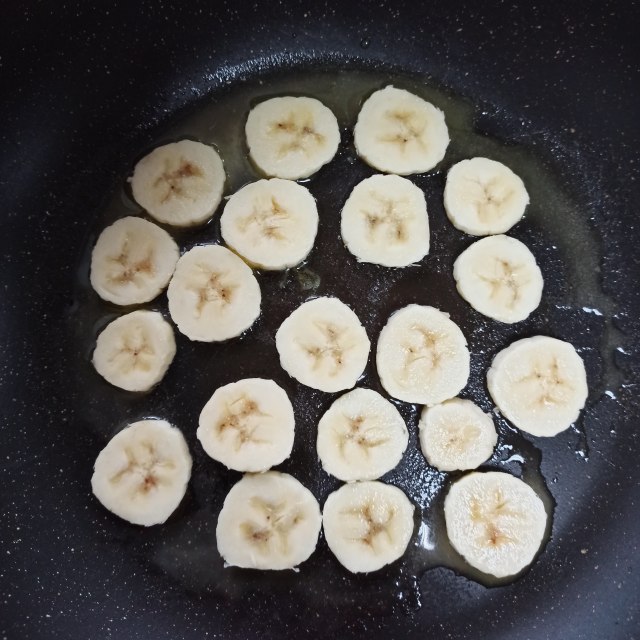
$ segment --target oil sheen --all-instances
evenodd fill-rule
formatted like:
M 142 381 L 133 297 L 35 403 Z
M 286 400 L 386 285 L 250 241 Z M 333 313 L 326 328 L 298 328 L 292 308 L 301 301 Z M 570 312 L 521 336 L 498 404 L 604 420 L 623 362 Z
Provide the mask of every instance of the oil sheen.
M 609 319 L 614 311 L 599 285 L 599 246 L 588 222 L 559 177 L 552 146 L 541 152 L 518 137 L 489 131 L 492 118 L 469 100 L 429 84 L 425 79 L 382 72 L 328 69 L 304 72 L 274 72 L 240 80 L 210 94 L 163 125 L 152 142 L 123 168 L 121 184 L 100 213 L 79 259 L 76 299 L 69 323 L 75 338 L 79 390 L 85 422 L 98 451 L 123 425 L 150 415 L 167 419 L 184 431 L 194 459 L 192 482 L 183 503 L 166 524 L 144 531 L 110 517 L 104 526 L 132 558 L 154 565 L 188 591 L 240 599 L 257 592 L 285 597 L 295 592 L 302 600 L 328 599 L 345 606 L 377 606 L 381 613 L 421 607 L 421 591 L 444 570 L 486 586 L 499 586 L 514 580 L 497 580 L 473 570 L 449 545 L 444 525 L 443 504 L 446 491 L 459 474 L 444 474 L 428 466 L 420 451 L 416 432 L 420 407 L 396 402 L 410 432 L 409 446 L 399 466 L 381 479 L 403 488 L 416 507 L 415 533 L 403 559 L 370 576 L 352 576 L 338 564 L 322 538 L 314 555 L 295 572 L 255 572 L 224 567 L 215 545 L 215 525 L 224 497 L 240 476 L 205 456 L 195 436 L 200 411 L 216 388 L 246 376 L 272 378 L 287 390 L 296 413 L 296 437 L 292 457 L 277 468 L 293 475 L 312 491 L 321 503 L 341 484 L 322 470 L 315 451 L 316 424 L 335 397 L 303 386 L 288 377 L 280 367 L 274 341 L 275 330 L 291 311 L 311 296 L 335 295 L 353 308 L 365 326 L 375 352 L 376 338 L 392 312 L 410 303 L 429 304 L 449 313 L 468 339 L 472 362 L 470 381 L 461 394 L 491 413 L 494 408 L 486 390 L 485 373 L 495 354 L 516 339 L 540 333 L 571 341 L 585 357 L 593 398 L 615 377 L 612 356 L 618 337 Z M 93 371 L 90 360 L 97 333 L 123 310 L 101 301 L 90 288 L 88 277 L 91 248 L 102 228 L 124 215 L 145 215 L 131 198 L 127 180 L 136 161 L 155 146 L 186 137 L 216 146 L 227 172 L 226 196 L 260 176 L 248 158 L 243 126 L 249 111 L 259 100 L 282 95 L 314 96 L 334 111 L 341 129 L 341 144 L 334 160 L 305 182 L 317 201 L 321 223 L 315 245 L 305 264 L 283 273 L 257 273 L 263 296 L 262 314 L 254 326 L 238 339 L 216 344 L 192 343 L 176 331 L 177 356 L 163 382 L 146 394 L 130 394 L 110 386 Z M 340 207 L 358 182 L 376 172 L 357 158 L 351 135 L 360 106 L 370 93 L 389 84 L 412 91 L 444 110 L 451 140 L 445 159 L 430 173 L 410 177 L 426 195 L 431 231 L 431 251 L 418 265 L 398 270 L 357 262 L 340 241 Z M 454 229 L 445 216 L 442 198 L 447 169 L 458 160 L 481 155 L 505 163 L 523 178 L 532 199 L 524 219 L 509 232 L 530 247 L 542 269 L 545 285 L 542 304 L 525 322 L 504 326 L 477 313 L 458 296 L 452 274 L 454 260 L 474 239 Z M 546 545 L 553 545 L 554 498 L 542 473 L 540 448 L 493 413 L 500 440 L 492 457 L 481 469 L 505 470 L 525 479 L 543 500 L 549 517 Z M 221 243 L 219 218 L 223 204 L 210 222 L 202 227 L 185 230 L 168 229 L 184 252 L 195 244 Z M 372 355 L 359 385 L 382 392 Z M 167 313 L 166 294 L 146 306 Z M 497 120 L 515 121 L 497 111 Z M 601 310 L 601 314 L 585 313 L 584 308 Z

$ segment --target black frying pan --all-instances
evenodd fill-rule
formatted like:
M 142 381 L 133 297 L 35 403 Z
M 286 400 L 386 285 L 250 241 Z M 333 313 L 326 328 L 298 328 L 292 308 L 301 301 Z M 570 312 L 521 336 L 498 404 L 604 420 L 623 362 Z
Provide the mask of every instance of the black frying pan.
M 639 58 L 634 46 L 639 14 L 634 6 L 555 8 L 501 6 L 479 10 L 475 4 L 322 6 L 191 3 L 187 6 L 3 7 L 1 163 L 3 285 L 0 304 L 3 512 L 0 528 L 0 629 L 7 638 L 44 638 L 361 637 L 370 632 L 376 637 L 632 638 L 640 634 L 638 558 L 639 448 L 636 427 L 640 412 L 637 396 L 639 314 L 637 239 Z M 515 163 L 535 192 L 529 216 L 513 234 L 527 241 L 539 257 L 548 283 L 545 302 L 537 315 L 513 333 L 498 331 L 477 341 L 474 376 L 465 394 L 489 407 L 481 372 L 496 351 L 513 337 L 541 331 L 574 341 L 586 360 L 593 392 L 578 427 L 550 440 L 528 441 L 499 423 L 502 449 L 488 464 L 536 480 L 543 477 L 556 505 L 551 539 L 531 570 L 509 585 L 488 587 L 446 568 L 436 568 L 416 539 L 404 561 L 370 577 L 347 575 L 323 544 L 298 574 L 262 574 L 222 569 L 213 537 L 217 512 L 236 475 L 223 473 L 195 447 L 193 425 L 202 404 L 217 384 L 251 372 L 224 347 L 205 348 L 205 357 L 184 339 L 167 382 L 143 398 L 118 393 L 96 379 L 87 361 L 92 337 L 114 310 L 98 304 L 86 285 L 86 251 L 98 229 L 129 206 L 121 184 L 136 158 L 154 144 L 177 134 L 186 117 L 227 100 L 248 98 L 258 79 L 283 91 L 306 82 L 316 86 L 340 70 L 341 76 L 370 80 L 372 90 L 388 77 L 468 116 L 458 119 L 451 151 L 438 171 L 415 179 L 427 193 L 433 229 L 433 258 L 418 282 L 398 282 L 381 273 L 361 270 L 346 278 L 335 218 L 344 195 L 369 170 L 353 162 L 345 110 L 343 143 L 335 167 L 322 172 L 309 186 L 325 204 L 325 226 L 307 269 L 323 274 L 317 292 L 339 294 L 365 315 L 364 290 L 375 304 L 365 321 L 373 340 L 389 311 L 412 298 L 446 308 L 471 336 L 483 327 L 453 292 L 449 263 L 470 240 L 450 229 L 439 203 L 446 168 L 470 149 L 492 151 Z M 89 495 L 89 480 L 95 455 L 122 421 L 151 412 L 182 425 L 192 446 L 196 463 L 191 490 L 175 516 L 164 526 L 144 531 L 112 518 Z M 292 460 L 281 467 L 301 478 L 322 501 L 337 484 L 320 475 L 312 449 L 314 421 L 327 405 L 327 395 L 302 392 L 272 364 L 268 339 L 280 320 L 308 294 L 304 274 L 291 273 L 283 288 L 276 278 L 260 279 L 270 301 L 261 324 L 239 344 L 240 354 L 264 354 L 262 372 L 280 377 L 294 398 L 300 426 Z M 386 479 L 405 487 L 437 532 L 438 501 L 447 482 L 427 473 L 415 445 L 415 408 L 403 408 L 413 436 L 404 466 Z M 208 366 L 193 382 L 190 358 L 204 358 Z M 525 463 L 506 463 L 509 445 L 522 454 Z M 180 235 L 181 246 L 202 240 L 196 233 Z M 217 239 L 216 221 L 203 232 L 209 241 Z M 366 383 L 378 384 L 370 362 Z

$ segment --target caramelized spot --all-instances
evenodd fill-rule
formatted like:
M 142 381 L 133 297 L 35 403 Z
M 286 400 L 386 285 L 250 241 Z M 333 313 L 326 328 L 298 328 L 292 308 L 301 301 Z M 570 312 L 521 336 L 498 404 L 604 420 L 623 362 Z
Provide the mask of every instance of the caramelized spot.
M 402 210 L 401 205 L 406 201 L 387 198 L 379 194 L 372 192 L 371 195 L 372 199 L 377 205 L 373 211 L 363 210 L 367 224 L 369 236 L 372 240 L 381 233 L 387 232 L 381 240 L 394 244 L 404 242 L 408 237 L 408 232 L 406 224 L 406 215 Z
M 423 136 L 425 129 L 425 124 L 421 122 L 420 116 L 412 111 L 404 111 L 397 110 L 385 112 L 384 117 L 395 125 L 395 133 L 379 137 L 380 141 L 396 145 L 404 152 L 409 143 L 415 142 L 423 150 L 426 146 Z
M 347 444 L 352 443 L 359 445 L 367 458 L 370 456 L 371 450 L 386 443 L 389 438 L 376 438 L 367 432 L 372 430 L 365 427 L 365 417 L 361 415 L 354 417 L 343 415 L 347 423 L 347 432 L 342 431 L 338 434 L 339 440 L 338 445 L 340 454 L 343 458 L 347 458 L 345 450 Z
M 324 143 L 325 137 L 314 129 L 312 114 L 296 112 L 289 113 L 287 117 L 274 123 L 270 129 L 270 133 L 286 137 L 287 139 L 279 145 L 278 152 L 278 156 L 282 157 L 291 152 L 298 151 L 310 152 L 312 147 L 316 147 L 320 146 Z
M 238 220 L 237 225 L 240 230 L 244 232 L 251 225 L 257 225 L 259 229 L 260 234 L 270 239 L 284 240 L 285 236 L 283 232 L 284 225 L 289 222 L 291 217 L 289 211 L 282 206 L 274 196 L 272 195 L 269 208 L 260 208 L 255 204 L 251 214 Z
M 204 174 L 199 166 L 181 157 L 177 169 L 170 170 L 168 161 L 163 172 L 154 182 L 152 186 L 157 187 L 161 185 L 165 185 L 165 192 L 159 201 L 163 204 L 177 196 L 185 196 L 185 181 L 191 178 L 197 177 L 198 178 L 203 177 Z
M 536 388 L 532 395 L 529 407 L 557 405 L 564 402 L 568 391 L 571 391 L 573 387 L 569 381 L 561 376 L 559 363 L 557 358 L 553 357 L 550 364 L 544 365 L 537 363 L 533 368 L 530 374 L 515 381 L 518 384 L 533 384 Z
M 503 259 L 496 258 L 495 263 L 495 275 L 491 277 L 480 275 L 480 279 L 491 286 L 491 290 L 490 297 L 494 299 L 505 286 L 509 291 L 510 299 L 507 305 L 511 310 L 520 298 L 520 287 L 524 286 L 530 282 L 519 277 L 519 273 L 523 267 L 522 265 L 515 265 Z
M 136 282 L 139 275 L 153 276 L 155 274 L 154 253 L 152 248 L 147 248 L 144 257 L 138 260 L 133 260 L 131 256 L 131 238 L 127 234 L 124 239 L 121 251 L 117 256 L 110 256 L 106 259 L 114 265 L 112 272 L 109 273 L 108 278 L 110 282 L 120 285 Z
M 302 511 L 297 508 L 292 509 L 287 507 L 286 503 L 273 503 L 257 496 L 250 499 L 250 506 L 259 512 L 260 518 L 264 523 L 260 524 L 252 520 L 241 523 L 240 528 L 241 533 L 246 540 L 257 547 L 260 553 L 267 554 L 271 545 L 277 545 L 279 551 L 285 554 L 289 553 L 289 536 L 293 529 L 304 519 Z
M 323 336 L 322 342 L 322 346 L 314 345 L 302 345 L 303 349 L 313 361 L 312 367 L 314 371 L 328 363 L 329 366 L 334 365 L 329 375 L 337 375 L 340 367 L 344 362 L 346 353 L 354 347 L 347 340 L 347 328 L 339 328 L 331 323 L 323 323 L 318 321 L 314 323 Z
M 221 438 L 227 430 L 235 431 L 235 446 L 237 451 L 245 444 L 249 442 L 258 443 L 262 443 L 267 442 L 255 436 L 255 433 L 260 426 L 259 418 L 270 415 L 261 411 L 257 403 L 253 400 L 245 396 L 243 396 L 226 406 L 226 416 L 215 425 L 215 430 Z
M 369 502 L 356 508 L 342 512 L 358 518 L 364 521 L 366 528 L 365 533 L 355 540 L 369 547 L 375 552 L 381 537 L 385 537 L 390 542 L 392 542 L 391 534 L 389 530 L 389 526 L 394 517 L 396 512 L 393 507 L 387 507 L 386 512 L 382 519 L 375 518 L 373 505 Z

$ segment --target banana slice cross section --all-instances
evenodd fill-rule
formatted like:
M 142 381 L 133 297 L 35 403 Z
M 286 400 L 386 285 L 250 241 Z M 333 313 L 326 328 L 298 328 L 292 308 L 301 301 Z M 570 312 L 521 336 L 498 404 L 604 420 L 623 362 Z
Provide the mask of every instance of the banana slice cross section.
M 522 179 L 502 163 L 481 157 L 460 161 L 449 170 L 444 191 L 444 205 L 448 217 L 456 228 L 471 235 L 480 236 L 505 233 L 510 229 L 522 218 L 529 203 L 529 196 Z
M 430 465 L 441 471 L 450 471 L 474 469 L 484 463 L 490 458 L 497 443 L 497 433 L 492 418 L 471 401 L 458 398 L 454 398 L 432 407 L 424 407 L 419 424 L 419 435 L 422 452 Z
M 405 552 L 414 530 L 414 507 L 402 490 L 396 487 L 376 481 L 349 483 L 328 496 L 323 509 L 323 527 L 328 546 L 341 564 L 353 573 L 366 573 L 378 570 L 400 558 Z
M 275 178 L 268 180 L 262 180 L 246 185 L 230 197 L 221 216 L 221 230 L 223 239 L 228 246 L 258 268 L 273 270 L 285 269 L 296 265 L 303 261 L 312 249 L 318 226 L 318 213 L 315 200 L 307 188 L 292 181 Z
M 252 271 L 241 258 L 220 245 L 195 246 L 179 259 L 168 289 L 168 303 L 170 315 L 180 331 L 191 340 L 208 342 L 225 340 L 238 336 L 252 325 L 260 314 L 261 294 L 259 284 Z
M 317 448 L 318 455 L 325 471 L 341 480 L 349 482 L 357 480 L 374 480 L 391 470 L 399 463 L 408 443 L 408 433 L 404 420 L 394 405 L 373 390 L 360 388 L 346 393 L 334 402 L 318 423 Z
M 531 487 L 518 478 L 502 472 L 473 472 L 456 481 L 451 487 L 446 497 L 444 509 L 447 533 L 452 546 L 470 565 L 483 572 L 501 578 L 517 574 L 532 562 L 542 543 L 547 525 L 547 515 L 542 501 Z
M 380 334 L 377 347 L 376 364 L 382 385 L 390 395 L 402 401 L 432 406 L 457 395 L 466 385 L 470 371 L 470 357 L 465 337 L 459 327 L 443 312 L 433 307 L 412 304 L 397 311 L 391 316 Z
M 443 112 L 430 103 L 405 90 L 389 86 L 383 89 L 375 92 L 366 100 L 360 111 L 354 131 L 354 141 L 357 153 L 367 164 L 382 172 L 403 175 L 420 173 L 430 170 L 443 159 L 449 142 L 449 136 Z
M 128 391 L 147 391 L 163 378 L 176 353 L 176 346 L 172 327 L 159 312 L 139 310 L 120 317 L 110 323 L 98 336 L 92 360 L 95 370 L 111 384 Z
M 268 570 L 292 569 L 309 558 L 316 547 L 322 521 L 318 501 L 298 480 L 287 474 L 270 471 L 263 474 L 247 474 L 231 489 L 225 500 L 218 519 L 216 534 L 218 551 L 229 566 Z
M 293 377 L 303 384 L 316 389 L 330 393 L 352 388 L 362 374 L 366 365 L 370 347 L 370 343 L 365 330 L 355 313 L 345 304 L 336 298 L 322 297 L 305 302 L 287 317 L 276 333 L 276 346 L 279 354 L 281 366 Z
M 460 294 L 471 306 L 484 315 L 504 323 L 515 323 L 526 319 L 540 304 L 544 284 L 542 274 L 533 255 L 526 245 L 515 239 L 500 234 L 478 240 L 465 250 L 455 261 L 453 274 Z
M 91 482 L 93 492 L 102 505 L 121 518 L 137 525 L 149 526 L 165 522 L 178 506 L 184 497 L 191 472 L 192 462 L 186 442 L 181 432 L 165 420 L 142 420 L 131 424 L 115 435 L 97 457 Z
M 124 217 L 102 231 L 92 252 L 90 279 L 91 285 L 102 299 L 123 306 L 143 303 L 153 300 L 167 285 L 175 268 L 179 255 L 178 247 L 169 234 L 155 224 L 138 217 Z
M 230 468 L 238 471 L 261 472 L 284 461 L 290 454 L 293 446 L 295 421 L 293 408 L 285 391 L 272 380 L 256 378 L 251 378 L 238 381 L 218 388 L 204 407 L 200 415 L 197 436 L 208 455 Z
M 213 147 L 191 140 L 183 140 L 158 147 L 151 152 L 137 163 L 130 181 L 134 199 L 155 219 L 165 224 L 183 227 L 202 224 L 212 216 L 221 201 L 226 176 L 221 158 Z
M 394 175 L 375 175 L 360 182 L 352 191 L 343 208 L 341 216 L 341 234 L 347 249 L 360 261 L 391 267 L 403 267 L 419 261 L 429 252 L 429 224 L 425 197 L 421 190 L 407 179 Z
M 337 151 L 340 140 L 340 133 L 336 118 L 330 109 L 317 100 L 312 98 L 287 96 L 269 99 L 257 105 L 250 111 L 245 128 L 247 143 L 251 159 L 265 175 L 294 180 L 309 177 L 332 159 Z
M 487 383 L 490 394 L 502 414 L 518 428 L 535 436 L 548 437 L 553 436 L 565 430 L 577 420 L 588 396 L 586 372 L 583 360 L 570 343 L 546 336 L 536 336 L 517 341 L 496 355 L 487 374 Z

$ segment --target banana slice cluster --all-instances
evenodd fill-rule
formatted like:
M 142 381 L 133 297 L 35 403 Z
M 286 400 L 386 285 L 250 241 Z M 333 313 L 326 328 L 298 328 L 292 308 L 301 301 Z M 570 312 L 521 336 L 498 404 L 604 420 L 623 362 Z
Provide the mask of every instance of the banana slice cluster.
M 414 531 L 414 505 L 401 489 L 378 480 L 397 466 L 408 446 L 409 431 L 394 401 L 423 405 L 418 426 L 420 447 L 428 464 L 442 472 L 468 472 L 451 482 L 444 503 L 446 530 L 452 546 L 473 568 L 500 578 L 520 573 L 539 552 L 549 521 L 541 499 L 528 484 L 506 473 L 472 471 L 490 460 L 499 439 L 493 420 L 471 401 L 457 397 L 468 383 L 471 359 L 465 335 L 447 313 L 428 305 L 410 304 L 392 314 L 378 336 L 375 365 L 383 388 L 393 401 L 370 388 L 355 388 L 368 363 L 371 341 L 354 310 L 332 295 L 304 300 L 281 324 L 274 337 L 281 367 L 299 383 L 326 393 L 345 392 L 326 409 L 317 426 L 316 451 L 325 472 L 346 483 L 328 496 L 322 511 L 314 495 L 292 476 L 272 469 L 292 455 L 296 420 L 289 396 L 273 379 L 245 378 L 217 388 L 201 411 L 196 435 L 206 454 L 226 467 L 245 474 L 227 494 L 215 528 L 218 551 L 228 566 L 268 570 L 294 569 L 314 552 L 322 526 L 331 553 L 353 574 L 375 571 L 403 557 Z M 272 271 L 293 268 L 311 255 L 319 227 L 318 207 L 310 190 L 294 181 L 310 177 L 333 159 L 341 142 L 338 122 L 331 110 L 315 98 L 286 96 L 264 100 L 249 111 L 244 129 L 251 161 L 263 176 L 229 195 L 219 220 L 224 245 L 195 245 L 183 253 L 165 229 L 141 217 L 125 216 L 102 231 L 92 252 L 90 282 L 101 299 L 122 307 L 149 303 L 167 289 L 169 315 L 179 332 L 194 342 L 219 342 L 235 338 L 251 327 L 261 313 L 262 293 L 253 269 Z M 371 94 L 363 103 L 354 128 L 354 148 L 361 159 L 380 173 L 356 183 L 341 209 L 341 237 L 346 248 L 359 262 L 402 269 L 423 260 L 430 252 L 430 228 L 424 191 L 404 176 L 430 171 L 444 159 L 450 139 L 443 112 L 410 91 L 388 86 Z M 480 237 L 457 257 L 452 271 L 459 294 L 480 314 L 502 323 L 522 322 L 540 306 L 544 285 L 542 273 L 532 252 L 521 242 L 504 234 L 523 218 L 530 198 L 522 179 L 500 162 L 478 156 L 454 164 L 447 173 L 443 199 L 447 217 L 458 230 Z M 143 420 L 130 424 L 111 439 L 95 460 L 92 492 L 109 511 L 134 524 L 149 526 L 164 522 L 183 500 L 191 471 L 192 460 L 182 432 L 165 420 Z M 487 388 L 498 410 L 517 428 L 535 436 L 554 436 L 577 420 L 588 396 L 585 363 L 571 344 L 545 335 L 516 341 L 496 355 L 487 374 Z M 223 161 L 211 145 L 185 139 L 157 147 L 136 164 L 130 182 L 134 200 L 156 222 L 177 228 L 204 224 L 214 215 L 222 200 L 226 179 Z M 148 391 L 164 377 L 177 351 L 173 328 L 158 310 L 136 309 L 115 319 L 98 335 L 92 361 L 97 372 L 112 385 L 131 392 Z

